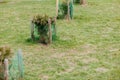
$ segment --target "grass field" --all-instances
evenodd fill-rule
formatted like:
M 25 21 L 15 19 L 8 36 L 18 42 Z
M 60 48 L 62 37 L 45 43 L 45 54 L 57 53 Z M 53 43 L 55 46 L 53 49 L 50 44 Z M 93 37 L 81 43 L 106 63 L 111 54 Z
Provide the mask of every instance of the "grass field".
M 12 49 L 16 50 L 20 48 L 23 50 L 23 54 L 25 67 L 25 80 L 120 80 L 120 0 L 88 0 L 88 4 L 85 8 L 79 5 L 74 5 L 74 19 L 70 21 L 64 20 L 57 20 L 57 36 L 59 37 L 53 44 L 49 45 L 46 46 L 39 43 L 30 43 L 26 41 L 30 36 L 30 21 L 34 15 L 39 14 L 46 14 L 50 16 L 54 16 L 55 14 L 55 0 L 9 0 L 5 3 L 0 3 L 0 45 L 8 45 L 13 48 Z

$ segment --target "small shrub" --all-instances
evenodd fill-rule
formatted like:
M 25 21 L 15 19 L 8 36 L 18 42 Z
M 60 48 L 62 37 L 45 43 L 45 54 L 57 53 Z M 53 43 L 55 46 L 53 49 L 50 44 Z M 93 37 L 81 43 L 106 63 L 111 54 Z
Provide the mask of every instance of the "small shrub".
M 35 29 L 34 34 L 36 30 L 37 35 L 39 36 L 40 42 L 44 43 L 48 43 L 49 41 L 49 34 L 48 36 L 49 32 L 48 34 L 49 30 L 49 26 L 48 19 L 52 20 L 51 21 L 51 25 L 56 25 L 55 24 L 55 22 L 54 18 L 50 17 L 46 15 L 36 15 L 36 17 L 35 15 L 32 21 L 32 22 L 34 25 Z M 55 27 L 56 26 L 54 26 L 54 27 Z
M 5 80 L 3 79 L 4 77 L 4 64 L 3 66 L 4 59 L 6 59 L 7 57 L 7 59 L 11 58 L 12 52 L 10 48 L 11 47 L 6 46 L 2 46 L 1 48 L 0 46 L 0 80 Z
M 5 58 L 9 58 L 8 59 L 11 57 L 12 53 L 11 49 L 9 49 L 11 48 L 7 46 L 3 46 L 1 47 L 0 48 L 0 63 L 2 64 Z

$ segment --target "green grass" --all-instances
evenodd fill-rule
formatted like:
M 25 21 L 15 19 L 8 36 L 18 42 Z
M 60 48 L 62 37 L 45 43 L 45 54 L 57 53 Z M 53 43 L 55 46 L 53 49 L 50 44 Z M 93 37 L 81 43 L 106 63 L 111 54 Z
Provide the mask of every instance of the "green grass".
M 14 49 L 15 51 L 19 48 L 23 49 L 23 53 L 25 68 L 25 80 L 120 80 L 120 0 L 88 0 L 88 4 L 85 8 L 79 5 L 74 5 L 74 19 L 70 21 L 62 20 L 57 20 L 57 36 L 59 37 L 57 41 L 53 42 L 53 44 L 49 45 L 46 46 L 39 43 L 32 43 L 26 42 L 26 39 L 30 37 L 30 21 L 35 14 L 46 14 L 50 16 L 54 16 L 55 14 L 55 0 L 33 0 L 35 1 L 29 0 L 5 0 L 9 2 L 5 3 L 0 3 L 0 45 L 8 45 Z

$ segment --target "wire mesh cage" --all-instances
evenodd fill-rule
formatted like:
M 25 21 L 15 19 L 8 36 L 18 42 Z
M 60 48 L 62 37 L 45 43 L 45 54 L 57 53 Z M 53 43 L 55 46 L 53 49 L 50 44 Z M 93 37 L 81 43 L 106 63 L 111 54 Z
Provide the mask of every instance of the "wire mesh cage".
M 39 15 L 35 18 L 37 19 L 33 21 L 32 19 L 31 24 L 31 37 L 33 41 L 38 41 L 46 44 L 50 43 L 54 40 L 56 39 L 56 18 L 51 18 L 53 19 L 49 18 L 48 18 L 44 20 L 45 16 L 41 18 L 41 16 Z
M 68 19 L 72 19 L 73 17 L 73 0 L 64 0 L 63 2 L 57 1 L 56 0 L 56 4 L 59 4 L 57 5 L 56 5 L 57 13 L 56 11 L 57 16 L 57 19 L 61 19 L 65 18 Z

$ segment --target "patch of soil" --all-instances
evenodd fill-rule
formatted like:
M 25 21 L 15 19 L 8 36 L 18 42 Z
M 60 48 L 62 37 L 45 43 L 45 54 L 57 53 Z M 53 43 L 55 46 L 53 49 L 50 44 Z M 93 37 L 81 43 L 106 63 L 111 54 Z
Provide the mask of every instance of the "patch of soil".
M 98 59 L 94 58 L 86 58 L 81 61 L 85 64 L 88 64 L 94 62 L 98 62 Z
M 81 68 L 82 70 L 86 71 L 90 68 L 87 66 L 82 66 Z
M 81 47 L 82 51 L 81 52 L 82 54 L 80 55 L 85 55 L 95 53 L 97 51 L 95 50 L 96 48 L 97 47 L 91 44 L 86 44 L 82 46 Z
M 98 67 L 100 68 L 96 68 L 95 71 L 97 72 L 104 73 L 108 71 L 108 69 L 103 67 Z

